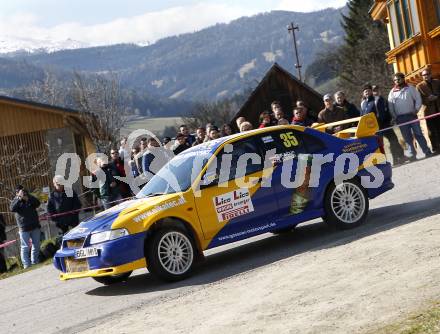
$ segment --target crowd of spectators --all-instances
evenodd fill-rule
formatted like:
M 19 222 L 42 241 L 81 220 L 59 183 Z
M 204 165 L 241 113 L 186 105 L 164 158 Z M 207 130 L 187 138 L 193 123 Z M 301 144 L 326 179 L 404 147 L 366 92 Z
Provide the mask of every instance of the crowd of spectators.
M 345 93 L 340 90 L 333 95 L 325 94 L 323 98 L 324 109 L 320 111 L 315 118 L 304 101 L 297 101 L 292 112 L 293 116 L 291 120 L 287 119 L 279 101 L 273 101 L 271 105 L 271 111 L 266 110 L 261 113 L 259 119 L 259 128 L 277 125 L 291 124 L 309 127 L 315 124 L 327 124 L 357 117 L 372 113 L 376 115 L 380 131 L 379 135 L 388 139 L 394 164 L 398 165 L 408 161 L 415 161 L 417 152 L 414 145 L 416 141 L 426 157 L 440 153 L 440 117 L 427 118 L 428 135 L 430 139 L 432 150 L 428 147 L 427 141 L 422 131 L 418 117 L 418 113 L 424 105 L 425 111 L 425 116 L 431 116 L 440 112 L 440 80 L 433 79 L 429 69 L 425 69 L 422 73 L 423 81 L 415 87 L 405 82 L 405 75 L 397 72 L 393 77 L 393 87 L 386 98 L 381 95 L 380 86 L 367 84 L 362 89 L 360 102 L 358 106 L 347 100 Z M 394 125 L 398 125 L 404 140 L 404 147 L 409 147 L 409 157 L 405 156 L 403 148 L 393 128 Z M 243 118 L 239 118 L 236 123 L 242 132 L 251 129 L 252 125 L 247 123 Z M 326 132 L 333 133 L 353 125 L 351 123 L 327 128 Z

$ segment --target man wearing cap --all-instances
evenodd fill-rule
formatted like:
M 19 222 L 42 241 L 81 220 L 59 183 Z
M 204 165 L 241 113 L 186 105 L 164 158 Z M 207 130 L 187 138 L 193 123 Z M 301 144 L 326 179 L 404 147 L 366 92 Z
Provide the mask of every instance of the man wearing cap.
M 422 105 L 422 101 L 421 96 L 414 86 L 408 85 L 406 83 L 404 74 L 399 72 L 393 76 L 394 86 L 389 93 L 388 100 L 390 112 L 397 124 L 402 124 L 408 122 L 417 120 L 417 114 Z M 406 143 L 410 146 L 412 156 L 410 158 L 411 162 L 416 160 L 416 150 L 414 144 L 414 136 L 427 158 L 433 155 L 428 146 L 425 138 L 422 132 L 419 122 L 415 122 L 400 126 L 401 133 Z
M 319 112 L 318 117 L 318 123 L 324 123 L 326 124 L 341 121 L 347 118 L 346 112 L 338 106 L 334 105 L 333 100 L 331 94 L 327 94 L 323 97 L 325 108 Z M 332 133 L 337 132 L 343 129 L 343 126 L 338 126 L 336 127 L 327 128 L 327 132 Z
M 426 69 L 422 71 L 423 81 L 417 85 L 417 89 L 421 95 L 423 104 L 426 106 L 425 112 L 425 116 L 434 115 L 432 114 L 440 113 L 440 80 L 432 78 L 431 69 Z M 434 154 L 440 154 L 440 115 L 426 120 L 427 125 L 429 132 L 429 136 Z
M 21 246 L 21 259 L 23 266 L 25 269 L 39 262 L 40 240 L 41 228 L 39 221 L 38 214 L 36 210 L 40 205 L 40 201 L 36 198 L 28 193 L 29 192 L 20 185 L 16 189 L 16 195 L 10 205 L 10 211 L 15 213 L 16 222 L 18 226 Z M 32 240 L 32 249 L 31 249 L 29 241 Z
M 68 197 L 65 191 L 63 183 L 64 179 L 62 175 L 57 175 L 53 178 L 53 182 L 54 190 L 50 194 L 47 205 L 47 208 L 49 215 L 56 215 L 50 218 L 56 225 L 61 231 L 64 235 L 71 228 L 77 226 L 79 223 L 79 213 L 78 211 L 82 206 L 77 195 L 75 191 L 72 190 L 72 197 Z

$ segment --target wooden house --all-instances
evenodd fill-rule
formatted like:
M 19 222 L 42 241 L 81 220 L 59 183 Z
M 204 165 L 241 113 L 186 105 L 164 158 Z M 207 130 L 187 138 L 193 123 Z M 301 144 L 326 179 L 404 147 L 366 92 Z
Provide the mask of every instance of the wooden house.
M 312 88 L 300 81 L 293 75 L 276 63 L 271 67 L 232 120 L 231 124 L 237 131 L 235 120 L 239 117 L 244 117 L 256 127 L 258 126 L 260 113 L 266 110 L 271 111 L 271 103 L 276 100 L 280 102 L 287 119 L 290 121 L 292 117 L 292 111 L 297 100 L 303 100 L 311 112 L 311 116 L 316 117 L 319 111 L 324 108 L 322 96 Z
M 431 67 L 434 77 L 440 77 L 440 0 L 375 0 L 373 6 L 370 11 L 372 18 L 376 20 L 381 20 L 386 23 L 388 29 L 390 46 L 391 50 L 386 54 L 388 63 L 393 64 L 395 72 L 400 72 L 405 73 L 407 81 L 411 82 L 414 84 L 422 81 L 421 72 L 426 68 Z
M 39 191 L 52 186 L 52 178 L 54 174 L 58 157 L 63 153 L 77 153 L 82 163 L 89 154 L 95 152 L 95 148 L 89 137 L 80 115 L 77 111 L 8 97 L 0 96 L 0 198 L 0 212 L 8 212 L 8 203 L 7 199 L 16 185 L 24 182 L 24 186 L 33 191 Z M 75 186 L 76 191 L 81 192 L 82 188 L 79 181 Z M 81 175 L 87 174 L 83 163 L 81 168 Z

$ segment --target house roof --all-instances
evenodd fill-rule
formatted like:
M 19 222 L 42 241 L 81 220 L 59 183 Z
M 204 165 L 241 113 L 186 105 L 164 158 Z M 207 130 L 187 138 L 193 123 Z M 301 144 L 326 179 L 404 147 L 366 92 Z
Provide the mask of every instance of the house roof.
M 312 88 L 305 83 L 299 80 L 293 75 L 282 67 L 277 63 L 275 62 L 265 75 L 251 94 L 240 110 L 237 114 L 243 109 L 247 107 L 247 103 L 248 105 L 256 94 L 257 95 L 259 90 L 265 83 L 273 73 L 278 71 L 287 76 L 298 85 L 303 87 L 308 90 L 317 97 L 322 100 L 322 95 Z
M 0 107 L 3 106 L 7 108 L 0 108 L 2 111 L 6 112 L 7 119 L 0 123 L 0 136 L 5 136 L 42 130 L 52 128 L 59 128 L 67 125 L 77 133 L 89 136 L 87 128 L 84 124 L 84 114 L 76 110 L 47 104 L 0 95 Z M 10 110 L 17 111 L 18 118 L 11 118 Z M 48 116 L 40 117 L 40 115 L 46 114 Z M 93 119 L 95 117 L 89 114 Z M 28 115 L 26 112 L 30 112 Z
M 72 116 L 79 116 L 77 110 L 61 107 L 42 103 L 26 100 L 0 95 L 0 103 L 4 102 L 6 104 L 22 106 L 27 107 L 31 107 L 34 109 L 38 109 L 43 111 L 57 113 L 68 114 Z
M 322 95 L 305 83 L 300 81 L 293 75 L 277 63 L 274 63 L 271 67 L 266 73 L 257 86 L 252 92 L 246 101 L 235 115 L 232 120 L 233 124 L 231 125 L 235 126 L 235 121 L 238 117 L 243 116 L 247 118 L 246 112 L 251 106 L 255 99 L 259 96 L 260 92 L 268 82 L 273 75 L 280 74 L 284 76 L 291 82 L 299 89 L 308 93 L 314 101 L 318 101 L 322 104 Z M 310 101 L 305 101 L 306 103 L 310 103 Z

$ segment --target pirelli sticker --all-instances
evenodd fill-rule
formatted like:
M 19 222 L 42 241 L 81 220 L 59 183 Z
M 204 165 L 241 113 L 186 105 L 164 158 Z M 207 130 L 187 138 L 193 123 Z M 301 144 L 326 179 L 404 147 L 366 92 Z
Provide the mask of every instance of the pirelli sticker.
M 254 211 L 254 209 L 249 191 L 248 189 L 239 189 L 231 192 L 220 195 L 213 198 L 214 205 L 217 215 L 219 222 L 223 222 L 249 213 Z

